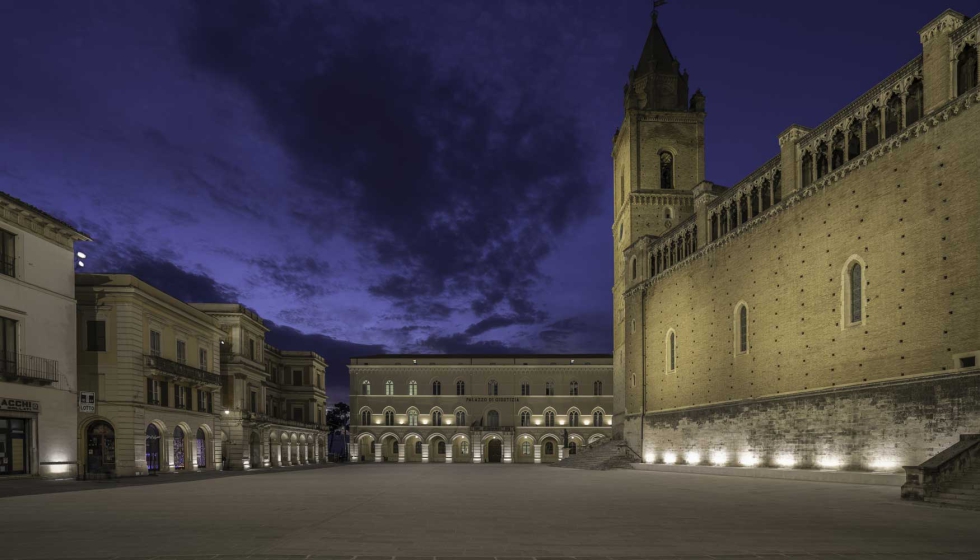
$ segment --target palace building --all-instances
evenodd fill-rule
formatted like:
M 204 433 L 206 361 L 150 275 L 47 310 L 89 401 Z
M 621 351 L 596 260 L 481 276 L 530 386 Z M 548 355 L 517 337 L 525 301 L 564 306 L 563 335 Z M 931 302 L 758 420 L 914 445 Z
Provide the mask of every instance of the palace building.
M 356 462 L 520 463 L 551 463 L 573 453 L 581 446 L 612 437 L 612 355 L 446 355 L 408 354 L 369 356 L 352 359 L 349 366 L 351 423 L 350 457 Z
M 624 91 L 625 117 L 613 140 L 614 256 L 614 432 L 646 461 L 885 470 L 916 464 L 955 443 L 961 433 L 980 433 L 980 281 L 980 92 L 978 88 L 980 21 L 947 9 L 917 33 L 923 51 L 867 92 L 814 128 L 792 124 L 773 142 L 774 156 L 731 188 L 705 180 L 705 96 L 688 92 L 688 77 L 667 45 L 656 18 Z
M 76 452 L 75 288 L 73 278 L 76 259 L 75 242 L 92 240 L 67 224 L 16 198 L 0 192 L 0 477 L 23 475 L 57 478 L 76 476 Z
M 83 477 L 144 475 L 149 473 L 272 467 L 325 462 L 326 432 L 325 422 L 324 359 L 312 352 L 281 351 L 264 342 L 266 328 L 258 315 L 238 304 L 187 304 L 127 274 L 80 274 L 76 276 L 79 394 L 91 398 L 77 414 L 78 472 Z

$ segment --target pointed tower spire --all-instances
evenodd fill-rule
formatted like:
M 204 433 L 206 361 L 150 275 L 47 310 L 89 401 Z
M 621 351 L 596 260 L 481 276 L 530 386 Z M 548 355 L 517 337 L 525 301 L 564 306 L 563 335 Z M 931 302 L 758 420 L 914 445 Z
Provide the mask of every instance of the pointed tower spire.
M 649 109 L 663 111 L 689 111 L 688 94 L 688 77 L 686 73 L 680 73 L 680 62 L 674 57 L 658 24 L 658 8 L 666 2 L 659 0 L 654 3 L 654 8 L 651 14 L 651 26 L 637 65 L 630 75 L 630 83 L 627 90 L 626 106 L 641 109 Z

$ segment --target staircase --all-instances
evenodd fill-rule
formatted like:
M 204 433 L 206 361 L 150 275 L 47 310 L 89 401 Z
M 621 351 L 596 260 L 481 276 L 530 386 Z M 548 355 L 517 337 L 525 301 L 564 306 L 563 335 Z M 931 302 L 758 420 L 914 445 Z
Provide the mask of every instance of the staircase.
M 919 466 L 905 468 L 908 481 L 902 486 L 902 499 L 917 500 L 940 505 L 980 510 L 980 434 L 961 435 L 960 441 Z
M 632 461 L 626 453 L 626 447 L 624 442 L 619 440 L 606 440 L 578 448 L 577 453 L 551 465 L 555 467 L 591 470 L 632 469 Z
M 970 472 L 963 475 L 959 478 L 940 487 L 934 496 L 925 496 L 924 502 L 975 509 L 980 509 L 980 467 Z

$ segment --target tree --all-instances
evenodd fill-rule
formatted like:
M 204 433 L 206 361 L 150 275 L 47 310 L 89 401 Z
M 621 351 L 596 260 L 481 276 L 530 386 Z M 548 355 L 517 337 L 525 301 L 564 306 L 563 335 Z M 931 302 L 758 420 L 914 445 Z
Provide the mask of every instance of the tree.
M 337 430 L 341 430 L 344 435 L 344 450 L 341 456 L 346 458 L 347 448 L 346 436 L 349 429 L 350 415 L 350 406 L 343 402 L 338 402 L 335 406 L 328 410 L 326 418 L 326 423 L 329 430 L 328 439 L 328 453 L 331 448 L 334 435 Z

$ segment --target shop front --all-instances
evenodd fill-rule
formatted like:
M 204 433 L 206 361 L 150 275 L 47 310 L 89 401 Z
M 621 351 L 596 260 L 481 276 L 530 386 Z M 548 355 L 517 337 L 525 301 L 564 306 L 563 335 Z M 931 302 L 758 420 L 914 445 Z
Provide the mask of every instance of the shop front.
M 40 402 L 18 399 L 0 398 L 0 476 L 36 474 L 36 459 L 34 450 L 36 449 L 37 416 L 40 411 Z

